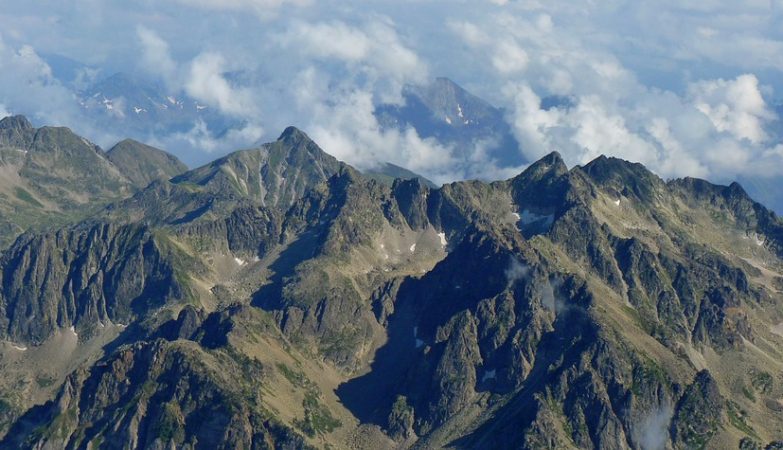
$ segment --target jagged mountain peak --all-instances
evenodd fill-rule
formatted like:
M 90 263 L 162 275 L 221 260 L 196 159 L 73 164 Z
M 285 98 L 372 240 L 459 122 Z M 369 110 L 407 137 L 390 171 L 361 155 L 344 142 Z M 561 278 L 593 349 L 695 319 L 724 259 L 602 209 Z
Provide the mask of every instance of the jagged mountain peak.
M 592 180 L 602 186 L 611 190 L 617 194 L 636 198 L 643 201 L 652 201 L 657 193 L 665 183 L 660 178 L 641 164 L 631 162 L 618 158 L 601 155 L 581 168 Z
M 514 178 L 516 180 L 524 180 L 525 183 L 552 177 L 558 177 L 568 172 L 568 168 L 559 152 L 552 151 L 527 167 L 524 171 Z
M 771 249 L 780 239 L 781 222 L 762 216 L 763 207 L 752 205 L 739 227 L 724 199 L 743 196 L 740 186 L 717 187 L 692 179 L 663 183 L 642 166 L 606 156 L 570 170 L 556 151 L 544 156 L 515 178 L 500 182 L 464 181 L 430 189 L 422 179 L 398 180 L 387 186 L 368 180 L 324 152 L 301 131 L 290 126 L 276 141 L 229 155 L 166 182 L 159 181 L 138 192 L 141 212 L 131 211 L 125 224 L 74 226 L 18 240 L 0 260 L 0 357 L 38 363 L 0 379 L 0 389 L 16 392 L 0 444 L 70 448 L 132 445 L 152 447 L 251 447 L 259 442 L 283 448 L 305 448 L 308 444 L 338 448 L 647 448 L 641 437 L 658 432 L 663 448 L 719 448 L 752 437 L 766 444 L 779 437 L 778 401 L 783 393 L 775 363 L 782 345 L 783 262 Z M 39 376 L 39 359 L 63 342 L 85 353 L 84 367 L 46 365 L 51 382 Z M 656 194 L 656 204 L 638 201 L 645 188 Z M 25 394 L 43 392 L 50 385 L 38 407 Z M 158 207 L 175 204 L 164 222 Z M 124 140 L 122 147 L 140 148 L 143 144 Z
M 0 129 L 9 130 L 31 130 L 34 128 L 29 120 L 23 115 L 14 115 L 12 116 L 8 116 L 0 119 Z
M 313 142 L 307 134 L 300 129 L 294 126 L 287 126 L 278 138 L 277 140 L 280 141 L 292 143 L 309 142 Z
M 232 193 L 261 202 L 268 206 L 288 207 L 316 184 L 323 182 L 340 171 L 344 164 L 325 152 L 302 131 L 294 127 L 288 127 L 276 141 L 265 144 L 257 148 L 234 152 L 213 162 L 175 177 L 172 181 L 176 183 L 188 183 L 198 185 L 210 192 L 223 194 Z

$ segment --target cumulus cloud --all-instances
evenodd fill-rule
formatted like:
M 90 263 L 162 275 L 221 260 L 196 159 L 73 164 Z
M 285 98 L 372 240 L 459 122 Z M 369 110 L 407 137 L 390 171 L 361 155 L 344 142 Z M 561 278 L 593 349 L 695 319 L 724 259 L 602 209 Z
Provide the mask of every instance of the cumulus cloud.
M 255 112 L 258 99 L 252 98 L 245 89 L 233 87 L 224 76 L 227 70 L 226 61 L 221 54 L 214 52 L 207 52 L 198 55 L 190 64 L 189 72 L 184 87 L 187 94 L 217 108 L 227 114 L 242 117 L 250 116 Z
M 35 111 L 34 118 L 56 124 L 60 124 L 64 122 L 63 118 L 73 113 L 75 109 L 72 99 L 72 94 L 55 79 L 49 66 L 30 45 L 16 47 L 5 43 L 0 34 L 0 83 L 3 87 L 0 91 L 0 104 L 4 104 L 8 108 L 19 112 L 30 111 Z
M 507 109 L 508 119 L 527 158 L 532 161 L 553 150 L 559 151 L 569 164 L 584 164 L 601 154 L 612 155 L 644 164 L 664 177 L 694 176 L 726 179 L 745 174 L 783 174 L 783 160 L 779 160 L 767 130 L 777 118 L 764 98 L 772 91 L 762 86 L 756 76 L 747 73 L 730 79 L 715 78 L 689 82 L 681 92 L 648 86 L 603 43 L 593 41 L 593 36 L 576 40 L 572 29 L 558 22 L 575 19 L 537 11 L 521 16 L 497 15 L 486 17 L 481 21 L 450 21 L 449 26 L 452 33 L 485 61 L 494 84 L 502 87 L 501 105 Z M 518 49 L 524 49 L 524 64 L 514 67 L 512 58 L 498 58 L 498 53 L 509 47 L 509 41 Z M 542 99 L 548 95 L 566 96 L 570 100 L 554 107 L 542 108 Z M 524 73 L 523 81 L 516 73 Z
M 311 122 L 307 128 L 315 141 L 331 154 L 360 168 L 372 168 L 380 162 L 390 162 L 404 166 L 432 177 L 435 182 L 444 182 L 456 176 L 451 171 L 454 165 L 451 149 L 440 144 L 433 139 L 423 139 L 411 128 L 403 130 L 390 129 L 383 130 L 373 115 L 374 107 L 371 92 L 357 90 L 343 93 L 333 103 L 317 104 Z
M 159 76 L 166 82 L 168 86 L 176 85 L 178 74 L 178 68 L 170 53 L 169 44 L 154 31 L 141 25 L 137 27 L 137 36 L 140 42 L 142 49 L 141 61 L 143 70 L 155 76 Z
M 383 102 L 399 102 L 401 87 L 407 83 L 422 83 L 428 79 L 428 67 L 415 52 L 402 43 L 391 20 L 376 18 L 368 21 L 359 26 L 352 26 L 340 21 L 310 23 L 304 22 L 296 22 L 280 37 L 279 42 L 286 48 L 296 53 L 299 58 L 304 57 L 321 62 L 343 64 L 339 67 L 358 83 L 365 86 L 372 85 L 375 94 Z
M 532 2 L 499 1 L 454 3 L 425 0 L 415 1 L 417 14 L 401 11 L 397 2 L 341 2 L 294 0 L 172 0 L 134 4 L 80 3 L 78 15 L 65 6 L 48 4 L 46 9 L 29 2 L 15 2 L 0 12 L 0 27 L 14 44 L 0 43 L 0 102 L 13 111 L 32 113 L 40 122 L 73 124 L 90 134 L 73 103 L 73 94 L 54 79 L 40 53 L 62 52 L 101 66 L 140 70 L 165 82 L 170 92 L 181 91 L 243 124 L 216 137 L 200 123 L 177 135 L 172 145 L 222 152 L 239 143 L 239 137 L 272 139 L 289 123 L 305 128 L 326 150 L 352 163 L 366 166 L 387 160 L 420 171 L 440 181 L 477 176 L 495 178 L 510 175 L 521 167 L 499 167 L 488 157 L 488 142 L 478 143 L 469 158 L 454 157 L 454 150 L 432 139 L 422 139 L 415 130 L 383 130 L 372 115 L 379 103 L 401 103 L 404 84 L 428 82 L 432 75 L 447 75 L 503 109 L 528 161 L 556 149 L 572 164 L 581 164 L 602 153 L 642 162 L 664 177 L 691 175 L 723 180 L 744 174 L 781 175 L 783 158 L 772 100 L 783 87 L 779 73 L 783 68 L 783 35 L 779 32 L 780 13 L 767 2 L 710 2 L 663 0 L 654 4 L 624 0 L 576 5 L 568 1 Z M 570 101 L 544 109 L 541 101 L 551 95 L 566 97 Z M 103 20 L 87 20 L 83 12 L 93 7 Z M 122 19 L 131 23 L 126 28 L 116 26 Z
M 758 80 L 753 74 L 743 74 L 732 80 L 719 79 L 702 81 L 691 84 L 689 92 L 697 109 L 707 116 L 718 131 L 725 131 L 740 139 L 746 139 L 753 143 L 757 144 L 767 140 L 768 136 L 764 130 L 766 124 L 776 117 L 768 108 L 760 90 Z

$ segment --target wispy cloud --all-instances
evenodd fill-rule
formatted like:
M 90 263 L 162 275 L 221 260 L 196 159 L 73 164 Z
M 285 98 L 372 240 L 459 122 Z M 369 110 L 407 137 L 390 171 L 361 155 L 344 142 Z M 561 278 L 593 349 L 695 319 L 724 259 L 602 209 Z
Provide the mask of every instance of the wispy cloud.
M 488 1 L 459 3 L 421 0 L 406 2 L 350 2 L 294 0 L 169 0 L 162 2 L 100 2 L 80 0 L 68 7 L 50 0 L 39 2 L 10 2 L 0 14 L 0 26 L 6 41 L 0 41 L 0 102 L 8 110 L 30 114 L 40 121 L 71 125 L 81 132 L 103 134 L 85 124 L 71 92 L 52 77 L 40 54 L 60 53 L 112 70 L 138 71 L 165 84 L 173 92 L 182 92 L 244 124 L 217 137 L 198 123 L 174 136 L 151 136 L 152 140 L 174 146 L 173 150 L 222 152 L 263 139 L 273 139 L 286 124 L 303 127 L 330 153 L 362 167 L 386 160 L 418 170 L 440 181 L 473 176 L 503 177 L 520 167 L 498 167 L 477 144 L 470 161 L 455 157 L 454 150 L 433 139 L 423 139 L 414 129 L 384 130 L 372 115 L 379 103 L 400 103 L 404 84 L 425 82 L 435 75 L 449 76 L 507 111 L 507 119 L 529 160 L 558 149 L 570 164 L 583 163 L 603 152 L 641 162 L 666 177 L 691 175 L 724 179 L 743 174 L 781 174 L 783 159 L 773 102 L 783 85 L 783 32 L 780 28 L 781 12 L 767 1 L 735 2 L 663 1 L 653 4 L 627 0 L 578 4 L 561 0 L 546 2 Z M 559 108 L 541 109 L 541 100 L 550 95 L 567 96 L 571 102 Z

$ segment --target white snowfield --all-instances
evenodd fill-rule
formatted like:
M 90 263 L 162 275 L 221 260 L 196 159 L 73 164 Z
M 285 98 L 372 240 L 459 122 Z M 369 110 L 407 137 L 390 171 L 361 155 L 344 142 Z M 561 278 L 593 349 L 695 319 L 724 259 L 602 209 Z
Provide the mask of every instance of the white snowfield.
M 447 241 L 446 237 L 445 232 L 441 232 L 437 234 L 440 240 L 441 245 L 444 247 L 448 246 L 447 245 Z

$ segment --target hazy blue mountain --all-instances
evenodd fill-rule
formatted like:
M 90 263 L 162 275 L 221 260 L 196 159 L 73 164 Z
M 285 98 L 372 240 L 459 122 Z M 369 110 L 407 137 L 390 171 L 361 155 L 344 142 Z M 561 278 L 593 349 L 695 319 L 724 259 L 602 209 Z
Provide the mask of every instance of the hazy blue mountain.
M 408 86 L 403 89 L 404 106 L 380 105 L 376 110 L 376 117 L 383 126 L 389 128 L 400 128 L 413 127 L 421 137 L 434 138 L 444 144 L 454 146 L 458 156 L 465 160 L 469 160 L 477 145 L 487 146 L 487 155 L 494 158 L 500 166 L 519 166 L 527 162 L 520 151 L 519 144 L 514 137 L 501 109 L 495 107 L 467 91 L 448 78 L 438 78 L 433 82 L 423 86 Z
M 116 73 L 93 84 L 80 93 L 80 104 L 85 111 L 95 122 L 124 135 L 136 136 L 157 133 L 164 135 L 176 132 L 187 132 L 200 122 L 204 123 L 207 129 L 215 134 L 221 132 L 234 123 L 211 108 L 181 93 L 169 93 L 163 86 L 123 73 Z

